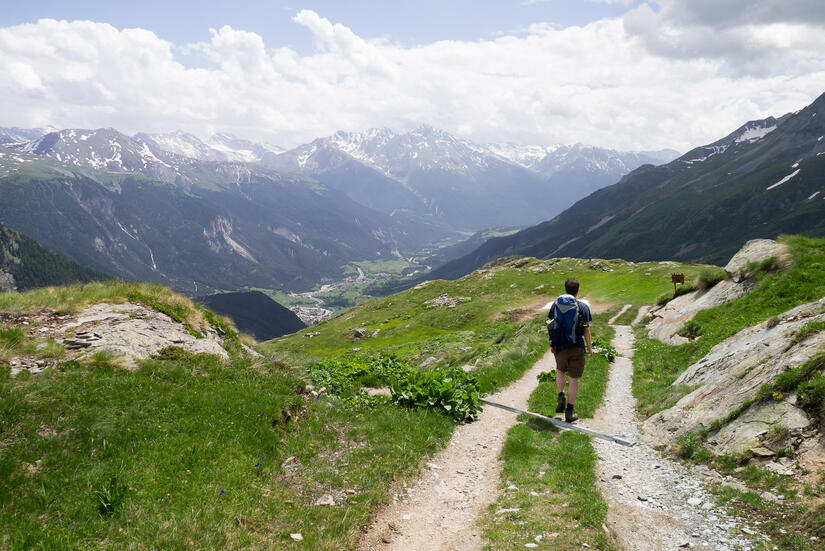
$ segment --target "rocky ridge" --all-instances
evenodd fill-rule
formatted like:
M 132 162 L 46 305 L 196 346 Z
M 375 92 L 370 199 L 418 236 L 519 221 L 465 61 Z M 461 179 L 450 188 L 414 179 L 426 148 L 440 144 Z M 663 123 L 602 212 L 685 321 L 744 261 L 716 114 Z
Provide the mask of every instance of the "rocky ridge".
M 188 332 L 184 325 L 173 320 L 167 315 L 136 304 L 127 303 L 121 304 L 100 303 L 89 306 L 75 315 L 59 315 L 51 309 L 34 315 L 1 315 L 0 321 L 26 329 L 29 335 L 38 339 L 50 339 L 66 348 L 66 356 L 60 359 L 47 359 L 35 354 L 12 358 L 9 363 L 12 375 L 25 371 L 36 373 L 55 366 L 61 361 L 84 358 L 100 351 L 105 351 L 121 358 L 120 363 L 127 368 L 136 368 L 136 360 L 146 359 L 167 346 L 177 346 L 190 352 L 214 354 L 228 360 L 228 355 L 222 346 L 222 338 L 215 330 L 209 329 L 203 338 L 196 338 Z

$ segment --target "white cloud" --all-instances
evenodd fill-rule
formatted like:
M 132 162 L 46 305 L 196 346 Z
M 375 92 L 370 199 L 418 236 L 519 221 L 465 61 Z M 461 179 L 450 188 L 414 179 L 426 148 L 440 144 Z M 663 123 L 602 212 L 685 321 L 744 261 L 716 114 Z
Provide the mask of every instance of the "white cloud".
M 354 130 L 383 125 L 403 130 L 426 122 L 475 140 L 549 144 L 581 142 L 624 149 L 670 147 L 682 149 L 713 141 L 749 119 L 781 114 L 802 107 L 824 91 L 825 64 L 820 30 L 796 22 L 770 21 L 770 26 L 748 22 L 745 28 L 758 45 L 773 44 L 777 69 L 772 71 L 760 56 L 758 71 L 734 70 L 724 53 L 738 44 L 735 32 L 716 45 L 719 55 L 691 55 L 691 47 L 712 51 L 705 34 L 698 43 L 658 11 L 643 7 L 633 10 L 626 19 L 602 20 L 580 27 L 559 28 L 548 24 L 535 24 L 524 33 L 483 41 L 442 41 L 410 48 L 380 40 L 369 40 L 306 9 L 292 19 L 312 33 L 317 49 L 311 56 L 265 44 L 260 35 L 226 26 L 212 31 L 209 41 L 180 48 L 143 29 L 117 29 L 104 23 L 42 20 L 34 24 L 0 28 L 0 72 L 8 77 L 0 81 L 0 126 L 115 127 L 126 132 L 161 132 L 179 128 L 203 136 L 218 130 L 289 146 L 343 129 Z M 211 62 L 207 68 L 186 67 L 174 57 L 185 52 L 201 54 Z M 662 20 L 668 23 L 661 37 L 652 30 Z

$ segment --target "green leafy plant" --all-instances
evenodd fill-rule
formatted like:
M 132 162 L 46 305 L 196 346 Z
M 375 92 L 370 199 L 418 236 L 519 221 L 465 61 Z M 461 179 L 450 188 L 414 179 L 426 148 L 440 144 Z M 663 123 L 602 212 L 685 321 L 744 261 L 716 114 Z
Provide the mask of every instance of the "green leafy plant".
M 107 484 L 94 491 L 94 495 L 97 503 L 97 510 L 99 515 L 104 516 L 111 515 L 115 510 L 121 506 L 127 494 L 128 490 L 127 486 L 118 482 L 117 476 L 112 476 Z
M 396 403 L 410 407 L 426 407 L 442 409 L 457 422 L 462 423 L 470 422 L 475 420 L 480 410 L 480 397 L 476 382 L 473 377 L 469 375 L 459 368 L 450 368 L 446 370 L 435 370 L 424 372 L 413 371 L 406 377 L 397 381 L 392 387 L 393 399 Z
M 402 406 L 435 408 L 443 411 L 459 423 L 475 420 L 480 409 L 478 385 L 475 379 L 458 368 L 438 369 L 420 372 L 408 364 L 391 356 L 379 355 L 374 357 L 352 356 L 341 359 L 322 361 L 308 369 L 313 383 L 326 389 L 327 394 L 348 403 L 367 404 L 379 398 L 366 396 L 360 389 L 366 384 L 373 385 L 387 384 L 391 387 L 392 401 Z
M 610 343 L 599 337 L 595 337 L 592 341 L 592 345 L 594 354 L 604 357 L 608 362 L 612 363 L 615 359 L 617 355 L 617 351 Z
M 554 369 L 549 371 L 544 371 L 538 374 L 537 379 L 540 383 L 547 382 L 554 382 L 556 379 L 556 373 Z

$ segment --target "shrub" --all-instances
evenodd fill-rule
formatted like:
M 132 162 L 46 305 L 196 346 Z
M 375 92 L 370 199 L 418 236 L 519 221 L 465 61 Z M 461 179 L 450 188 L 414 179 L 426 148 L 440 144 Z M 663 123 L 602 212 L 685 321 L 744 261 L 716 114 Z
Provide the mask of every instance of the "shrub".
M 685 323 L 682 329 L 678 333 L 679 335 L 687 338 L 690 340 L 694 340 L 703 334 L 703 329 L 701 325 L 694 320 L 690 320 Z
M 196 356 L 197 355 L 181 347 L 171 345 L 158 350 L 155 354 L 151 356 L 151 359 L 179 362 L 177 363 L 191 362 L 195 360 Z
M 688 432 L 678 437 L 672 449 L 673 453 L 679 457 L 687 459 L 693 458 L 696 453 L 702 448 L 701 441 L 698 434 L 694 432 Z
M 697 278 L 695 283 L 695 287 L 700 290 L 708 290 L 726 278 L 726 274 L 722 271 L 716 270 L 706 270 L 701 272 Z
M 354 356 L 341 359 L 323 361 L 309 368 L 309 374 L 314 384 L 325 387 L 328 394 L 349 403 L 370 403 L 360 389 L 366 382 L 372 385 L 387 384 L 391 387 L 393 402 L 408 407 L 429 407 L 441 410 L 458 422 L 463 423 L 475 420 L 480 410 L 480 395 L 477 381 L 458 367 L 420 372 L 408 364 L 390 356 L 381 355 L 372 357 Z
M 591 344 L 593 348 L 594 354 L 604 357 L 611 364 L 615 359 L 617 355 L 616 349 L 608 342 L 598 337 L 594 337 Z

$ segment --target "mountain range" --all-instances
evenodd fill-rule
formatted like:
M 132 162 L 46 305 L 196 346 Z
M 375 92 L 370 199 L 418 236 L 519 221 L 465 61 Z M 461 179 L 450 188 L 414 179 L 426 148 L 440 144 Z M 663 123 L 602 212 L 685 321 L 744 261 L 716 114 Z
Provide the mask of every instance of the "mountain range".
M 642 158 L 637 154 L 623 154 L 579 146 L 567 148 L 521 149 L 510 146 L 480 146 L 425 125 L 414 132 L 399 134 L 386 129 L 359 133 L 339 133 L 287 151 L 218 133 L 205 141 L 184 133 L 128 136 L 114 129 L 0 129 L 0 221 L 37 239 L 41 243 L 79 263 L 127 279 L 161 282 L 190 295 L 247 287 L 305 290 L 320 282 L 339 278 L 347 264 L 364 260 L 409 258 L 426 247 L 443 241 L 456 242 L 461 234 L 498 226 L 519 226 L 545 219 L 601 181 L 606 184 Z M 553 177 L 568 171 L 565 193 L 553 193 Z M 587 183 L 577 183 L 571 174 L 580 170 Z
M 660 166 L 644 165 L 626 175 L 617 183 L 594 192 L 550 220 L 508 236 L 490 239 L 474 251 L 439 267 L 427 276 L 431 279 L 460 277 L 489 261 L 503 256 L 517 254 L 540 257 L 621 258 L 636 261 L 665 259 L 696 262 L 723 263 L 748 239 L 776 236 L 781 233 L 796 233 L 814 236 L 825 235 L 825 98 L 824 94 L 807 107 L 794 113 L 749 122 L 718 141 L 692 150 L 672 162 Z

